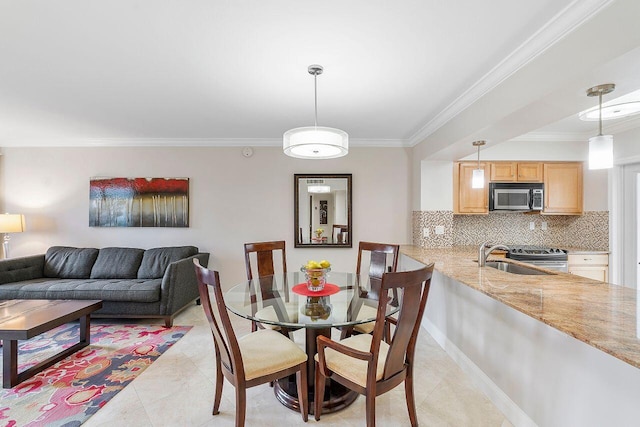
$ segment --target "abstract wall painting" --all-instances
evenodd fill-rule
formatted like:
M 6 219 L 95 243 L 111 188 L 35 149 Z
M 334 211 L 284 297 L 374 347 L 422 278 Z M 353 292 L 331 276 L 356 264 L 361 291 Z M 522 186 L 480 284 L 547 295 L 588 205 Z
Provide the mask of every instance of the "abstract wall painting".
M 323 225 L 329 224 L 328 223 L 328 204 L 327 200 L 321 200 L 319 201 L 320 211 L 319 209 L 320 218 L 319 223 Z
M 90 202 L 89 223 L 90 227 L 189 227 L 189 178 L 90 178 Z

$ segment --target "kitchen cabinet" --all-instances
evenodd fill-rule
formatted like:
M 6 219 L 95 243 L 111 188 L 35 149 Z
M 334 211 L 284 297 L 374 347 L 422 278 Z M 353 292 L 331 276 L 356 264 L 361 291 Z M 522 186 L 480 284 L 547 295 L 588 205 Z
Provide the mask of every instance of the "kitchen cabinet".
M 608 254 L 578 253 L 580 254 L 568 254 L 568 263 L 569 273 L 599 281 L 608 282 Z
M 453 208 L 454 214 L 488 214 L 488 181 L 503 182 L 544 182 L 544 208 L 541 214 L 552 215 L 581 215 L 583 211 L 583 162 L 519 162 L 481 162 L 480 166 L 485 172 L 485 187 L 481 189 L 472 189 L 471 184 L 473 170 L 478 168 L 477 162 L 454 162 L 453 191 Z
M 543 162 L 493 162 L 491 165 L 491 169 L 490 180 L 498 182 L 543 182 Z
M 480 168 L 484 170 L 485 183 L 483 188 L 472 188 L 472 178 L 473 170 L 478 168 L 478 162 L 460 162 L 454 164 L 454 170 L 453 183 L 454 193 L 453 197 L 454 205 L 453 210 L 455 214 L 488 214 L 488 187 L 490 167 L 488 163 L 480 163 Z
M 583 166 L 582 162 L 558 162 L 556 163 L 544 163 L 543 171 L 544 181 L 544 209 L 542 214 L 561 215 L 581 215 L 583 212 Z

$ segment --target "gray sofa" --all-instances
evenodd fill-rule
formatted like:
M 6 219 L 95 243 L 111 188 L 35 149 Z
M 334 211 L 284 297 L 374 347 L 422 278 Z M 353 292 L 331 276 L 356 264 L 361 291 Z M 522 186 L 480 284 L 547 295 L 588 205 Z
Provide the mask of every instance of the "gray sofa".
M 0 300 L 15 299 L 98 299 L 103 301 L 103 307 L 94 313 L 91 317 L 158 318 L 164 319 L 166 327 L 171 327 L 176 314 L 200 297 L 192 258 L 198 258 L 203 266 L 208 265 L 209 253 L 201 253 L 193 246 L 167 247 L 148 249 L 110 247 L 100 249 L 56 246 L 48 249 L 45 254 L 5 260 L 0 261 Z

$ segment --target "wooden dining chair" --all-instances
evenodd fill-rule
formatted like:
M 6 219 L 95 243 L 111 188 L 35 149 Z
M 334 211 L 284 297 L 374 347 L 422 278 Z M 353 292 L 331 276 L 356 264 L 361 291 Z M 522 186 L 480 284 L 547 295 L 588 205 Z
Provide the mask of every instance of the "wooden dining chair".
M 346 239 L 344 238 L 347 236 L 348 230 L 348 225 L 333 224 L 332 229 L 332 239 L 333 243 L 346 243 Z
M 357 313 L 357 319 L 361 319 L 374 318 L 376 315 L 377 305 L 371 305 L 379 299 L 380 288 L 380 284 L 383 274 L 387 272 L 396 272 L 397 268 L 399 253 L 399 245 L 382 243 L 366 242 L 360 242 L 359 244 L 356 268 L 356 275 L 359 279 L 363 265 L 366 261 L 366 254 L 369 254 L 369 262 L 368 266 L 370 286 L 370 290 L 366 290 L 361 287 L 357 290 L 350 304 L 351 313 Z M 342 328 L 341 339 L 348 337 L 353 333 L 372 333 L 374 328 L 375 322 L 367 322 L 369 323 L 358 324 L 352 327 L 346 327 Z M 385 337 L 390 334 L 390 324 L 385 325 Z M 397 294 L 394 293 L 394 299 L 397 299 Z
M 251 282 L 254 278 L 264 278 L 273 275 L 276 271 L 275 259 L 279 256 L 281 263 L 278 268 L 286 276 L 287 270 L 285 241 L 269 241 L 265 242 L 244 243 L 244 251 L 247 280 Z M 288 302 L 288 287 L 282 289 L 286 293 L 283 298 L 278 298 L 278 291 L 273 288 L 273 281 L 267 279 L 259 281 L 260 295 L 265 306 L 253 314 L 260 318 L 297 322 L 297 305 Z M 290 329 L 256 322 L 252 322 L 252 332 L 260 328 L 268 328 L 278 330 L 288 336 Z M 257 295 L 252 291 L 251 303 L 255 306 L 257 302 Z M 276 305 L 276 302 L 285 301 L 283 305 Z M 255 257 L 255 265 L 250 261 Z
M 246 389 L 258 385 L 271 382 L 293 374 L 297 375 L 297 389 L 303 421 L 307 422 L 308 416 L 307 355 L 294 343 L 279 333 L 269 329 L 262 329 L 244 336 L 237 338 L 231 324 L 224 300 L 218 272 L 209 270 L 201 266 L 198 260 L 194 259 L 200 297 L 214 340 L 216 364 L 216 379 L 213 415 L 218 415 L 221 400 L 224 377 L 236 388 L 236 427 L 244 427 L 246 410 Z
M 414 395 L 413 368 L 416 342 L 427 301 L 433 269 L 432 264 L 419 270 L 384 274 L 381 281 L 381 295 L 373 334 L 359 334 L 336 342 L 325 336 L 317 336 L 317 354 L 315 358 L 315 396 L 323 396 L 326 377 L 366 397 L 366 427 L 375 427 L 375 400 L 377 396 L 391 390 L 404 381 L 406 402 L 411 426 L 418 426 Z M 389 291 L 401 289 L 400 308 L 393 337 L 387 342 L 383 341 L 386 307 L 390 299 Z M 314 407 L 315 420 L 320 420 L 322 406 L 321 399 L 316 399 Z

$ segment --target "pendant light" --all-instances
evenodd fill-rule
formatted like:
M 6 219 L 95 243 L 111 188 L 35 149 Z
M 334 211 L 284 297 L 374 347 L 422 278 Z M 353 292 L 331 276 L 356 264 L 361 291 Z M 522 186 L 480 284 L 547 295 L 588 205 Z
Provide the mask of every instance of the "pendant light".
M 599 134 L 589 139 L 589 169 L 605 169 L 612 168 L 613 164 L 613 135 L 602 135 L 602 95 L 610 93 L 615 89 L 615 84 L 603 84 L 591 88 L 587 90 L 587 96 L 591 97 L 595 96 L 599 96 Z
M 327 159 L 341 157 L 348 154 L 348 134 L 342 130 L 326 127 L 319 127 L 317 124 L 317 76 L 323 73 L 323 67 L 319 65 L 310 65 L 308 69 L 309 74 L 314 75 L 315 108 L 315 122 L 314 126 L 294 128 L 284 133 L 283 138 L 283 149 L 285 154 L 292 157 L 307 159 Z
M 477 168 L 473 170 L 472 179 L 472 188 L 484 188 L 484 183 L 485 179 L 484 174 L 484 170 L 480 166 L 480 147 L 485 145 L 486 142 L 483 139 L 478 141 L 473 141 L 472 145 L 477 148 L 478 155 L 477 156 L 478 161 Z

